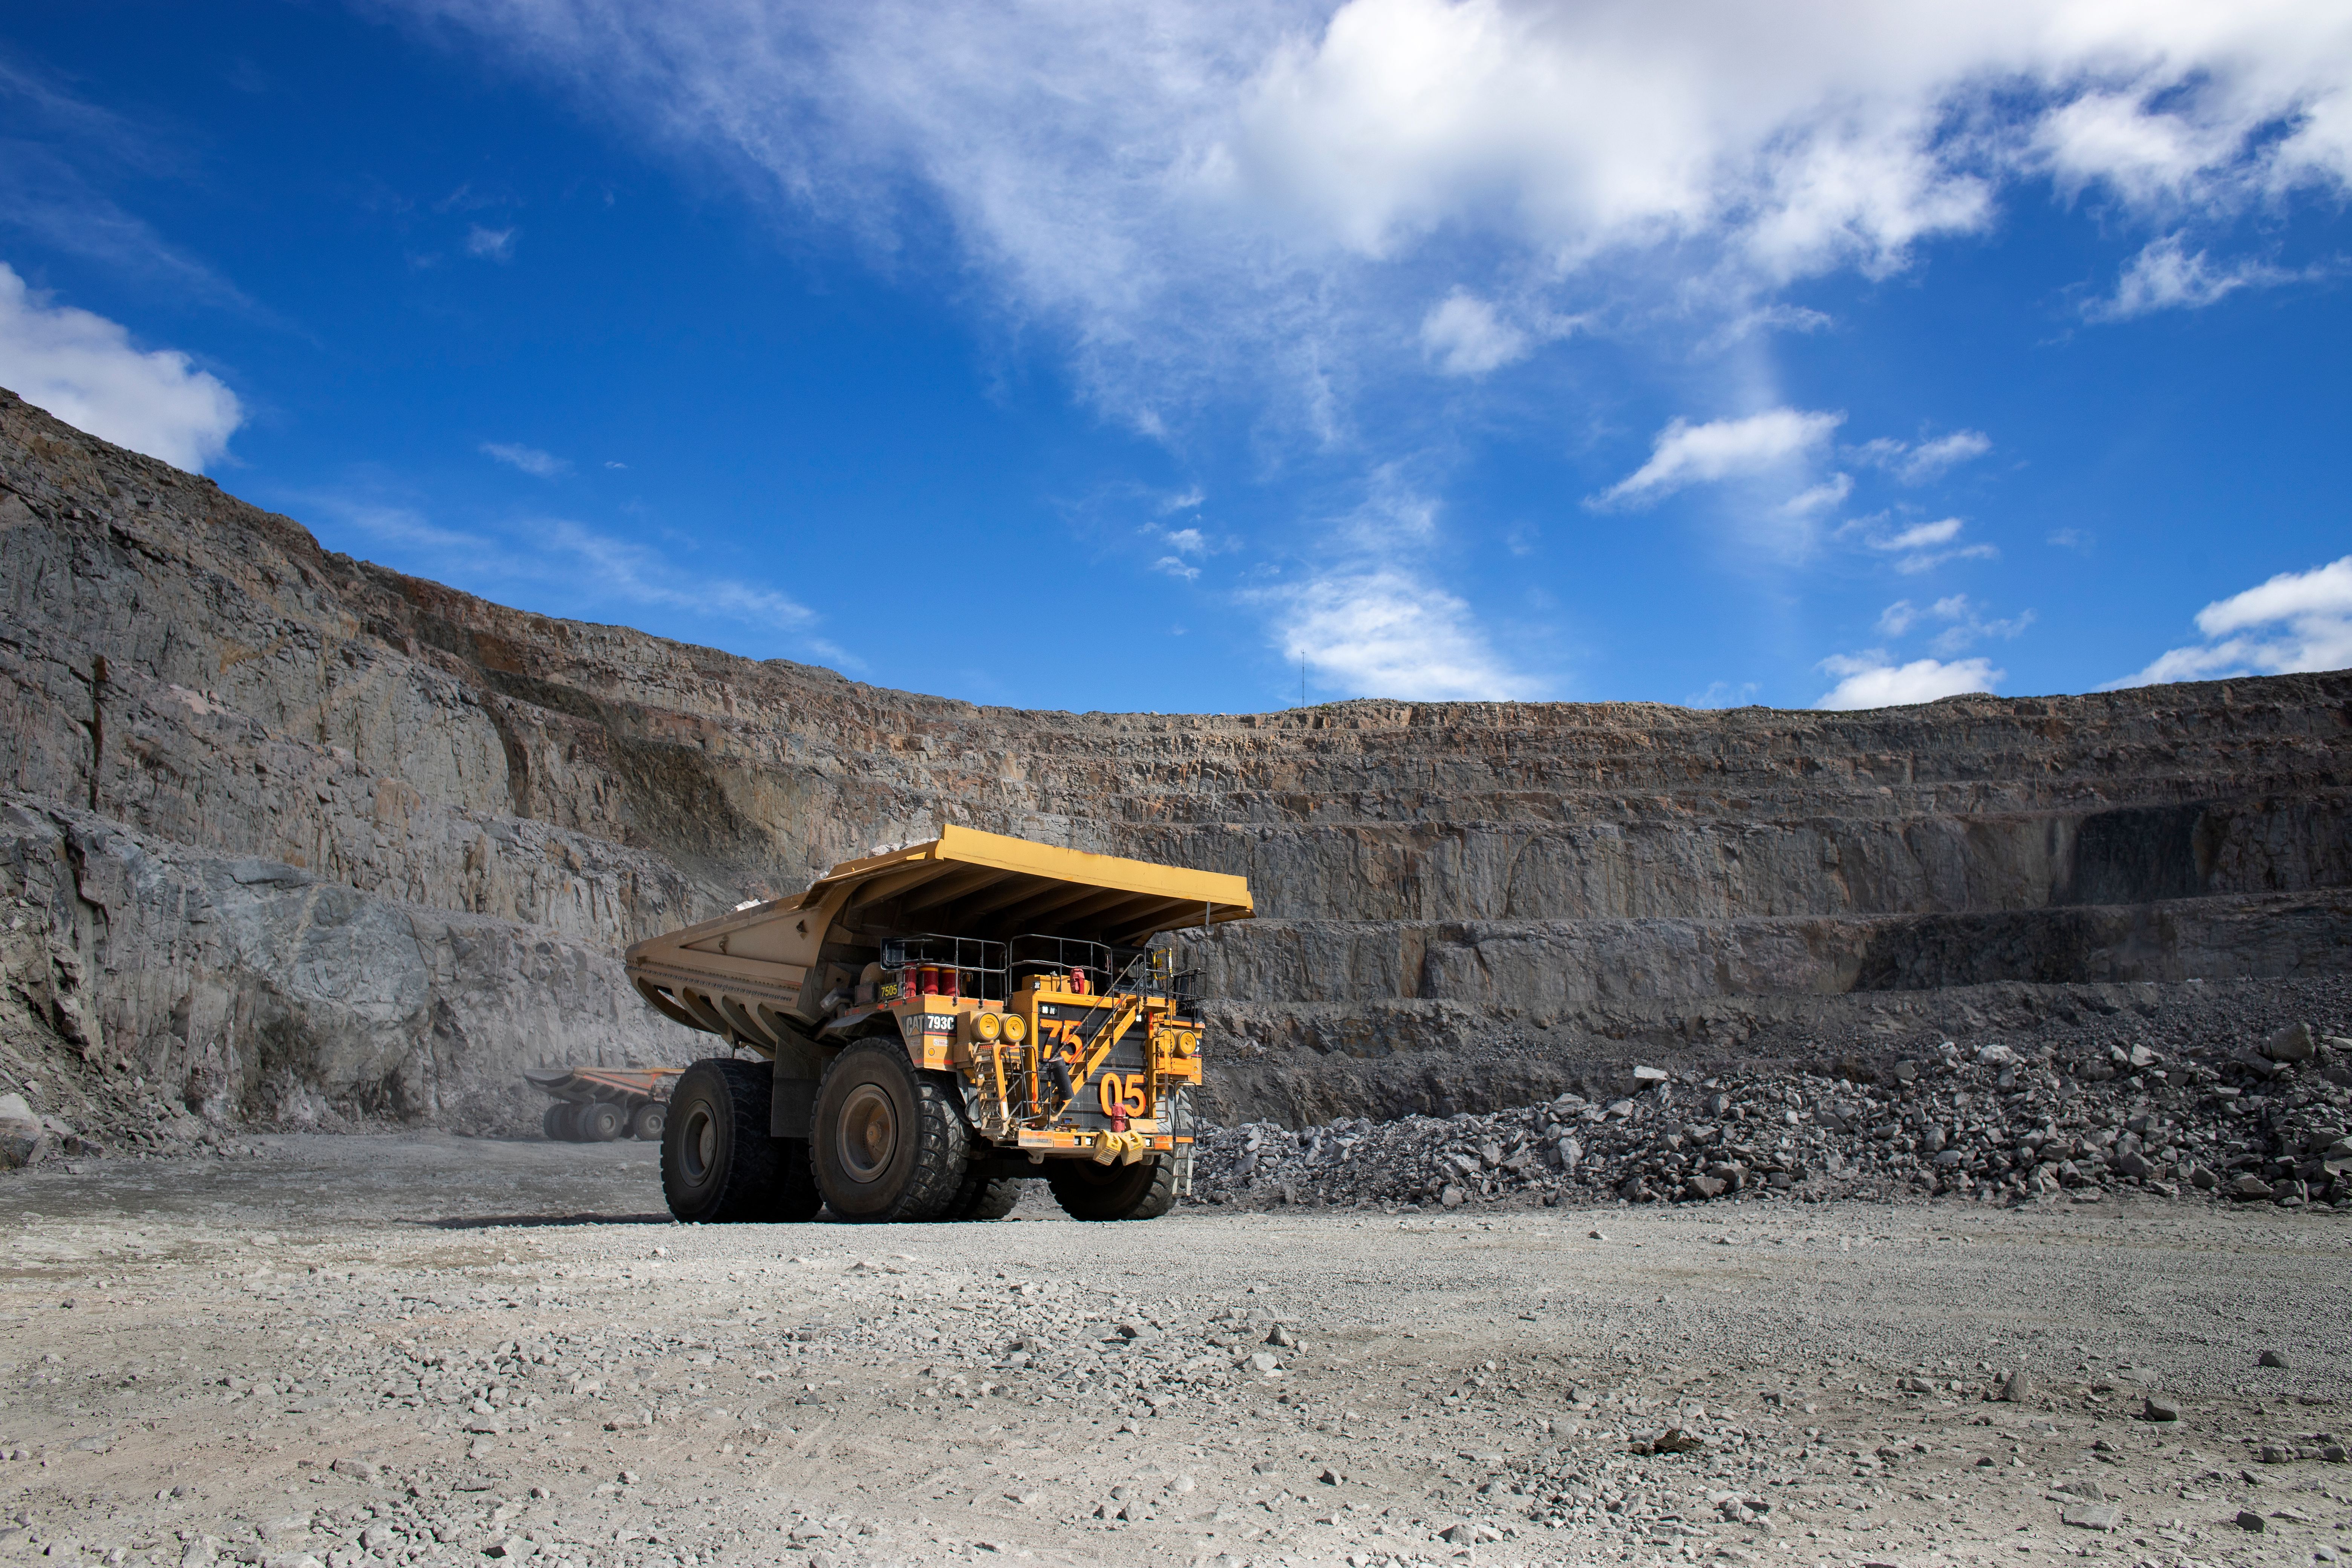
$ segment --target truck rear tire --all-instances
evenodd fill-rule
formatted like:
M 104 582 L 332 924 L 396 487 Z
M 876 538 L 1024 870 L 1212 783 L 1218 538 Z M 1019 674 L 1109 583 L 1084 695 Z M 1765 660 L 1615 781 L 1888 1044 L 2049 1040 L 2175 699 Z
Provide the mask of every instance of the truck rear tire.
M 761 1223 L 807 1219 L 816 1209 L 797 1142 L 775 1139 L 767 1132 L 772 1081 L 769 1063 L 707 1058 L 682 1073 L 669 1100 L 662 1141 L 663 1188 L 671 1215 L 683 1223 Z
M 970 1135 L 952 1089 L 913 1068 L 901 1045 L 887 1039 L 866 1039 L 849 1044 L 829 1064 L 818 1089 L 812 1121 L 812 1164 L 817 1186 L 835 1217 L 856 1223 L 916 1222 L 944 1218 L 959 1193 L 968 1163 Z
M 575 1135 L 580 1141 L 593 1142 L 611 1142 L 619 1137 L 626 1125 L 626 1114 L 620 1106 L 609 1101 L 593 1101 L 578 1108 L 574 1120 Z
M 559 1100 L 551 1104 L 542 1114 L 542 1130 L 545 1136 L 551 1141 L 576 1141 L 572 1114 L 575 1108 L 571 1102 Z
M 1058 1205 L 1074 1219 L 1087 1221 L 1140 1220 L 1160 1217 L 1174 1206 L 1175 1161 L 1172 1155 L 1160 1155 L 1128 1165 L 1100 1165 L 1089 1160 L 1058 1160 L 1046 1163 L 1046 1179 Z
M 630 1118 L 629 1131 L 631 1136 L 640 1141 L 659 1142 L 662 1138 L 667 1120 L 667 1108 L 662 1102 L 650 1101 L 637 1108 Z
M 951 1221 L 991 1221 L 1004 1218 L 1018 1204 L 1027 1179 L 987 1174 L 987 1165 L 975 1163 L 969 1170 L 944 1217 Z

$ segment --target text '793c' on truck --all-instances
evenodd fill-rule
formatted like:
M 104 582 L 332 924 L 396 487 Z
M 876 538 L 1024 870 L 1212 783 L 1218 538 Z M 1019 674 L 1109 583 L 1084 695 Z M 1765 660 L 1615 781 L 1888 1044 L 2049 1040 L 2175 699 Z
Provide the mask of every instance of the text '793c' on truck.
M 1017 1201 L 1020 1178 L 1044 1176 L 1063 1209 L 1081 1220 L 1154 1218 L 1190 1185 L 1194 1091 L 1202 1081 L 1202 1031 L 1193 973 L 1180 970 L 1162 933 L 1252 916 L 1245 879 L 1097 855 L 949 826 L 936 838 L 839 865 L 800 895 L 769 901 L 632 946 L 625 958 L 633 984 L 664 1015 L 766 1058 L 709 1058 L 687 1068 L 671 1094 L 661 1161 L 668 1207 L 682 1222 L 807 1221 L 824 1206 L 844 1221 L 878 1222 L 999 1218 Z

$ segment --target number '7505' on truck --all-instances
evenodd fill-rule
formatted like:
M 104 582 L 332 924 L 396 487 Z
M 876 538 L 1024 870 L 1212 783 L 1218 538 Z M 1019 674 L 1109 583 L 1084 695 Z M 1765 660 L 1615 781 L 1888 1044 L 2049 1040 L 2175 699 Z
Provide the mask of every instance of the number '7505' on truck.
M 1098 855 L 950 826 L 936 837 L 838 865 L 803 891 L 631 946 L 627 972 L 641 994 L 667 1017 L 729 1040 L 740 1055 L 695 1062 L 672 1090 L 663 1139 L 662 1176 L 670 1211 L 684 1222 L 805 1221 L 824 1208 L 849 1222 L 1000 1218 L 1017 1201 L 1021 1178 L 1043 1176 L 1066 1212 L 1085 1220 L 1154 1218 L 1189 1187 L 1195 1094 L 1203 1080 L 1203 1033 L 1195 978 L 1165 934 L 1252 916 L 1245 879 Z

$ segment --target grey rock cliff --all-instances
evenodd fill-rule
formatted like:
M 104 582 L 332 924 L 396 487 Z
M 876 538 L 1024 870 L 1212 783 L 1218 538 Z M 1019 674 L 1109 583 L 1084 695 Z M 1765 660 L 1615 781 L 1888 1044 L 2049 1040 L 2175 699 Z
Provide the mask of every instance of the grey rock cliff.
M 1262 715 L 1069 714 L 983 708 L 498 605 L 323 551 L 299 525 L 75 430 L 0 393 L 0 760 L 10 993 L 0 1077 L 70 1081 L 132 1123 L 167 1103 L 213 1120 L 328 1124 L 376 1118 L 511 1127 L 534 1110 L 516 1070 L 537 1060 L 676 1061 L 710 1045 L 646 1013 L 620 981 L 618 948 L 945 821 L 1248 875 L 1265 919 L 1194 939 L 1235 1051 L 1217 1110 L 1289 1116 L 1371 1109 L 1473 1060 L 1493 1060 L 1468 1099 L 1529 1093 L 1627 1040 L 1729 1049 L 1796 1017 L 1843 1017 L 1941 986 L 2107 984 L 2307 974 L 2344 968 L 2352 914 L 2352 677 L 2340 673 L 1838 714 L 1611 704 L 1353 702 Z

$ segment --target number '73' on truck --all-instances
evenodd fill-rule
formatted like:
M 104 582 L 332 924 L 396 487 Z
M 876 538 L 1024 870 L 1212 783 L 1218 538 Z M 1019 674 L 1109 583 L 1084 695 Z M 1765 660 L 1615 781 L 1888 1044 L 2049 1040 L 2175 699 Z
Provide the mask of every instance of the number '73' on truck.
M 672 1215 L 688 1222 L 811 1220 L 823 1208 L 849 1222 L 1000 1218 L 1016 1201 L 1022 1178 L 1043 1176 L 1064 1210 L 1085 1220 L 1155 1218 L 1190 1186 L 1195 1096 L 1203 1080 L 1203 1034 L 1196 962 L 1211 928 L 1254 913 L 1244 878 L 1098 855 L 950 826 L 936 837 L 838 865 L 803 891 L 633 945 L 626 956 L 629 977 L 650 1004 L 675 1021 L 725 1038 L 739 1055 L 695 1062 L 673 1089 L 663 1140 L 663 1182 Z

